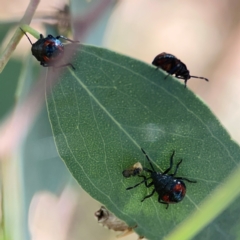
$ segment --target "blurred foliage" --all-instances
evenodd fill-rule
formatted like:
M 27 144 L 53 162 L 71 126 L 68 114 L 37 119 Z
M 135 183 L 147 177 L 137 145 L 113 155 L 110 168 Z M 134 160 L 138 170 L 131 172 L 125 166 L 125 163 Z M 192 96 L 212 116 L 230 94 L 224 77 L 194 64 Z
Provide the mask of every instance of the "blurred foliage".
M 0 82 L 1 86 L 0 91 L 0 101 L 1 105 L 0 112 L 0 119 L 2 119 L 9 111 L 14 105 L 15 103 L 15 94 L 18 81 L 20 72 L 22 67 L 22 62 L 14 59 L 11 59 L 3 71 L 0 76 Z M 12 23 L 1 23 L 0 34 L 0 42 L 2 42 L 8 32 L 13 25 Z
M 18 60 L 11 59 L 1 74 L 0 82 L 1 86 L 0 103 L 1 101 L 0 115 L 0 119 L 8 113 L 10 109 L 14 106 L 15 102 L 15 94 L 18 82 L 18 77 L 20 74 L 22 66 L 23 63 L 20 61 L 16 61 Z
M 194 237 L 195 240 L 208 239 L 212 239 L 225 240 L 227 239 L 232 240 L 239 239 L 240 235 L 240 215 L 239 213 L 240 209 L 239 205 L 240 197 L 239 197 L 224 211 L 211 223 L 206 227 L 198 234 Z

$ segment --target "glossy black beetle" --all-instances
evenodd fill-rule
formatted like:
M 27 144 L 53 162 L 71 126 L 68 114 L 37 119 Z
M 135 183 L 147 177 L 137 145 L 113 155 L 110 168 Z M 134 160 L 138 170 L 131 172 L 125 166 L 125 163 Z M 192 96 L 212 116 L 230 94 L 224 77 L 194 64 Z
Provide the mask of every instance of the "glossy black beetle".
M 191 78 L 195 78 L 204 79 L 205 81 L 209 81 L 207 78 L 195 76 L 191 76 L 189 71 L 184 63 L 182 62 L 177 58 L 174 55 L 163 52 L 155 57 L 152 63 L 155 66 L 157 66 L 157 69 L 160 68 L 167 72 L 168 74 L 165 78 L 165 79 L 170 75 L 176 74 L 175 75 L 175 77 L 179 79 L 183 79 L 186 87 L 187 81 Z
M 77 43 L 79 41 L 74 41 L 62 36 L 53 37 L 52 35 L 48 35 L 45 39 L 42 34 L 40 34 L 40 38 L 37 42 L 33 43 L 31 41 L 27 34 L 20 28 L 26 36 L 31 44 L 32 45 L 31 52 L 32 50 L 32 55 L 38 60 L 43 67 L 61 67 L 70 66 L 74 69 L 75 69 L 73 65 L 70 63 L 65 64 L 57 66 L 57 62 L 63 57 L 64 51 L 64 46 L 60 40 L 59 39 L 61 38 L 73 43 Z
M 146 176 L 142 175 L 137 175 L 142 178 L 145 179 L 141 182 L 132 187 L 129 187 L 125 190 L 129 190 L 134 188 L 138 186 L 143 183 L 144 183 L 147 188 L 154 186 L 152 193 L 144 197 L 141 201 L 142 202 L 146 199 L 152 196 L 156 191 L 158 194 L 158 202 L 163 204 L 167 204 L 166 209 L 168 208 L 169 204 L 177 203 L 181 201 L 184 197 L 186 193 L 186 186 L 183 180 L 187 181 L 191 183 L 196 183 L 196 181 L 193 181 L 186 178 L 180 177 L 175 177 L 176 174 L 179 166 L 182 162 L 182 160 L 180 160 L 177 164 L 177 165 L 173 174 L 166 174 L 172 169 L 173 165 L 173 157 L 175 153 L 175 151 L 174 150 L 170 158 L 170 167 L 163 172 L 164 173 L 156 172 L 156 171 L 153 166 L 150 159 L 143 149 L 141 149 L 144 154 L 146 157 L 151 167 L 151 169 L 143 168 L 143 171 L 150 173 L 150 177 L 147 178 Z M 148 185 L 147 180 L 152 179 L 152 181 Z

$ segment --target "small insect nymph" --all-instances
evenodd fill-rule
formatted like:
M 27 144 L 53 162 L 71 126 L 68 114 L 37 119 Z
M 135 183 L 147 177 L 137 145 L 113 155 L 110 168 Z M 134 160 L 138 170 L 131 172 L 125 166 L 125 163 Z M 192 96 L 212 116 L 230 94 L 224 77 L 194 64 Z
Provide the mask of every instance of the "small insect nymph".
M 143 178 L 144 180 L 132 187 L 129 187 L 125 190 L 129 190 L 134 188 L 138 186 L 143 183 L 144 183 L 147 188 L 151 187 L 152 186 L 154 187 L 153 191 L 148 195 L 144 197 L 141 201 L 142 202 L 146 199 L 153 196 L 153 195 L 156 191 L 158 195 L 158 202 L 164 204 L 166 204 L 166 210 L 170 204 L 181 202 L 184 197 L 186 193 L 186 186 L 184 182 L 184 180 L 191 183 L 196 183 L 196 181 L 190 180 L 186 178 L 182 177 L 176 177 L 177 171 L 179 166 L 182 162 L 182 158 L 177 164 L 174 173 L 170 174 L 166 174 L 172 169 L 173 165 L 173 159 L 175 152 L 174 150 L 170 158 L 170 167 L 166 169 L 163 173 L 157 172 L 156 171 L 153 166 L 150 159 L 143 149 L 141 149 L 144 154 L 146 157 L 151 167 L 151 169 L 143 168 L 143 171 L 150 173 L 150 177 L 147 177 L 143 175 L 138 175 L 138 176 Z M 147 181 L 152 178 L 152 182 L 148 184 Z
M 73 65 L 71 63 L 61 64 L 63 65 L 58 65 L 58 61 L 63 57 L 64 51 L 64 46 L 60 40 L 58 39 L 63 39 L 72 43 L 76 43 L 79 41 L 74 41 L 62 36 L 53 37 L 52 35 L 48 35 L 45 39 L 42 34 L 40 34 L 40 38 L 37 42 L 33 43 L 31 41 L 27 34 L 20 28 L 26 36 L 31 44 L 32 46 L 31 48 L 32 54 L 40 63 L 43 67 L 61 67 L 70 66 L 74 69 L 75 69 Z
M 183 79 L 186 87 L 187 81 L 191 78 L 195 78 L 204 79 L 205 81 L 209 81 L 207 78 L 195 76 L 190 75 L 190 73 L 185 64 L 182 62 L 177 58 L 174 55 L 163 52 L 155 57 L 152 63 L 153 65 L 157 67 L 157 69 L 160 68 L 167 72 L 168 74 L 165 78 L 165 79 L 170 75 L 174 75 L 175 73 L 175 77 L 179 79 Z
M 135 163 L 132 167 L 131 167 L 123 171 L 122 173 L 125 178 L 129 178 L 129 177 L 138 175 L 142 172 L 143 168 L 140 162 Z

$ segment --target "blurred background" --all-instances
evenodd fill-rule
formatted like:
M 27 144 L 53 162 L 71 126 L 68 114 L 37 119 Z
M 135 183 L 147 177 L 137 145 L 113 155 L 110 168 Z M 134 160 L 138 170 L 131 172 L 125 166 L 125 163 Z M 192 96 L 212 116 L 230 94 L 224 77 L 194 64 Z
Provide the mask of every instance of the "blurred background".
M 233 139 L 240 143 L 240 129 L 237 125 L 240 121 L 240 71 L 238 66 L 240 61 L 240 37 L 239 16 L 240 2 L 236 0 L 228 1 L 187 0 L 183 1 L 171 0 L 74 0 L 70 2 L 59 0 L 46 1 L 41 0 L 31 24 L 34 29 L 43 34 L 62 35 L 79 40 L 83 43 L 101 46 L 138 59 L 150 64 L 156 55 L 162 52 L 170 53 L 174 55 L 187 65 L 191 75 L 200 76 L 208 78 L 209 82 L 199 79 L 191 79 L 188 83 L 188 88 L 195 92 L 210 108 L 230 133 Z M 33 109 L 24 101 L 31 92 L 34 85 L 41 76 L 45 77 L 46 71 L 31 55 L 31 46 L 27 38 L 23 37 L 12 56 L 10 61 L 0 75 L 0 149 L 1 171 L 1 192 L 4 196 L 2 204 L 8 209 L 4 224 L 17 230 L 10 233 L 5 233 L 9 239 L 58 240 L 93 239 L 115 239 L 117 234 L 100 226 L 94 218 L 94 213 L 100 208 L 101 204 L 97 202 L 81 189 L 72 178 L 63 162 L 58 156 L 53 139 L 45 105 L 40 102 L 38 107 Z M 0 53 L 5 48 L 16 29 L 16 25 L 23 15 L 29 3 L 25 0 L 2 0 L 0 11 Z M 137 234 L 131 234 L 124 239 L 137 239 Z M 15 111 L 23 101 L 25 108 Z M 17 121 L 11 121 L 14 117 Z

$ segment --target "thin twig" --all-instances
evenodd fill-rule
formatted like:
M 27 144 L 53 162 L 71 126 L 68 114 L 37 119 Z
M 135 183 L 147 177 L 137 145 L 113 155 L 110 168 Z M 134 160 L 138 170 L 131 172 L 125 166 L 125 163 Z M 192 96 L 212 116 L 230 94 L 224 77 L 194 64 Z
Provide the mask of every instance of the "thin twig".
M 0 56 L 0 74 L 9 60 L 13 52 L 21 39 L 21 38 L 23 35 L 22 31 L 18 28 L 15 32 L 13 36 L 5 49 Z M 20 22 L 20 24 L 25 24 L 29 25 L 35 12 L 40 0 L 31 0 L 23 17 Z

